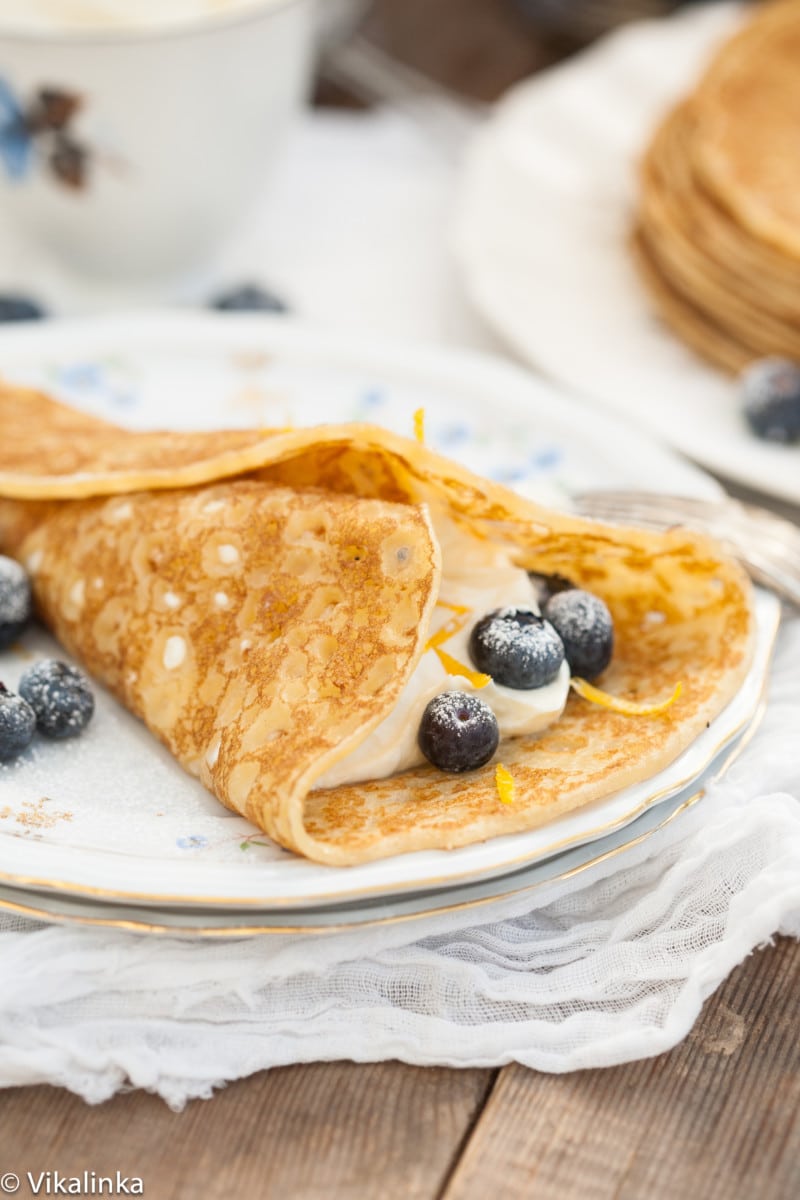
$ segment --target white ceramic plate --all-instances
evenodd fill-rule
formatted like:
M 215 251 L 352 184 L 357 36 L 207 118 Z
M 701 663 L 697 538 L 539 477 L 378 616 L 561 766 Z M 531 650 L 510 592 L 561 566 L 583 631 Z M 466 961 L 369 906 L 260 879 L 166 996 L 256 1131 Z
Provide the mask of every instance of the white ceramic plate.
M 709 783 L 722 775 L 742 750 L 757 727 L 766 705 L 762 704 L 750 724 L 688 788 L 650 808 L 628 824 L 589 843 L 582 844 L 499 877 L 427 891 L 312 908 L 252 909 L 152 906 L 94 899 L 79 895 L 0 885 L 0 911 L 26 917 L 94 926 L 123 928 L 138 933 L 199 937 L 230 938 L 267 934 L 326 934 L 350 928 L 409 921 L 458 910 L 475 910 L 475 919 L 492 920 L 491 906 L 509 897 L 532 897 L 544 884 L 572 878 L 648 839 L 701 800 Z
M 571 488 L 606 484 L 641 486 L 656 478 L 671 489 L 714 495 L 716 484 L 612 418 L 601 415 L 514 367 L 472 354 L 423 350 L 323 335 L 281 319 L 172 314 L 55 324 L 0 334 L 0 371 L 13 379 L 40 384 L 76 404 L 131 425 L 177 427 L 320 422 L 366 417 L 409 433 L 415 409 L 425 406 L 429 441 L 468 464 L 548 501 L 565 499 Z M 278 849 L 248 823 L 224 809 L 115 701 L 99 689 L 96 717 L 82 738 L 68 743 L 35 744 L 20 760 L 0 767 L 0 883 L 141 903 L 274 908 L 334 904 L 492 877 L 604 834 L 628 822 L 650 805 L 685 788 L 749 722 L 761 696 L 778 610 L 772 597 L 759 601 L 761 636 L 758 661 L 740 695 L 683 756 L 657 777 L 536 831 L 453 851 L 417 853 L 345 870 L 321 867 Z M 31 656 L 57 652 L 47 634 L 32 630 L 19 651 L 0 654 L 0 676 L 12 687 Z
M 526 359 L 559 381 L 616 409 L 678 449 L 722 475 L 778 497 L 800 504 L 800 448 L 766 444 L 751 435 L 740 415 L 736 384 L 700 360 L 654 317 L 651 303 L 635 271 L 627 245 L 636 186 L 636 162 L 661 114 L 691 86 L 711 52 L 741 19 L 739 5 L 713 3 L 670 18 L 631 25 L 565 65 L 517 86 L 505 97 L 472 146 L 460 193 L 454 247 L 472 300 L 502 336 Z

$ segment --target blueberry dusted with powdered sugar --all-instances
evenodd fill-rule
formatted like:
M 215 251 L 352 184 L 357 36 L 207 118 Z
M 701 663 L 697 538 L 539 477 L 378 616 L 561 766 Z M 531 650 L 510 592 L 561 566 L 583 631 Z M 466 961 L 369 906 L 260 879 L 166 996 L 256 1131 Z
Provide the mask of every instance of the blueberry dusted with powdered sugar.
M 800 440 L 800 365 L 790 360 L 778 357 L 769 357 L 753 362 L 741 375 L 741 390 L 744 415 L 752 431 L 761 439 L 782 443 L 792 443 Z
M 0 650 L 11 644 L 21 632 L 32 615 L 32 601 L 30 585 L 26 572 L 20 564 L 11 558 L 0 556 Z
M 523 690 L 535 689 L 551 682 L 557 675 L 565 657 L 561 639 L 551 624 L 531 610 L 511 607 L 490 612 L 473 627 L 468 650 L 477 669 L 491 676 L 495 683 L 506 687 Z
M 216 296 L 211 302 L 211 307 L 224 312 L 252 312 L 283 313 L 287 312 L 287 305 L 283 299 L 267 289 L 259 285 L 249 283 L 232 288 Z
M 600 598 L 588 592 L 576 588 L 555 594 L 546 604 L 544 614 L 560 636 L 572 675 L 591 680 L 600 674 L 609 664 L 613 651 L 613 621 L 608 608 Z
M 420 725 L 418 741 L 421 752 L 430 763 L 444 771 L 459 773 L 479 768 L 487 763 L 495 752 L 499 743 L 499 727 L 492 709 L 477 696 L 465 692 L 451 691 L 438 694 L 426 706 Z
M 45 315 L 43 308 L 35 301 L 19 294 L 1 294 L 0 299 L 0 323 L 22 322 L 42 319 Z
M 74 737 L 81 734 L 94 713 L 94 699 L 88 680 L 82 672 L 74 667 L 54 659 L 45 659 L 38 662 L 24 673 L 19 684 L 19 693 L 34 711 L 39 731 L 49 737 L 59 739 Z
M 36 727 L 36 717 L 30 706 L 19 696 L 9 691 L 0 682 L 0 762 L 11 761 L 25 750 L 32 740 Z
M 536 590 L 538 603 L 541 609 L 553 595 L 562 591 L 572 589 L 576 586 L 570 579 L 557 573 L 547 574 L 528 570 L 528 576 Z

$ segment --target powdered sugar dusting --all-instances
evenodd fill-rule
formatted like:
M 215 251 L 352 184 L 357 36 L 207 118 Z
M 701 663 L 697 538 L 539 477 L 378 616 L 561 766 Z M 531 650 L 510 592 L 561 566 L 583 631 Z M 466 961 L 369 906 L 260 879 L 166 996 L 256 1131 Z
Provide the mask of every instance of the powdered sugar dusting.
M 26 620 L 30 613 L 31 600 L 29 583 L 24 568 L 13 559 L 0 556 L 0 624 L 20 623 Z
M 613 648 L 613 622 L 608 608 L 600 598 L 579 588 L 554 595 L 545 607 L 545 615 L 555 628 L 563 642 L 572 674 L 592 678 L 604 670 L 610 660 Z
M 87 678 L 78 668 L 56 659 L 42 659 L 24 672 L 19 683 L 19 692 L 35 713 L 37 726 L 47 737 L 64 738 L 76 736 L 83 732 L 94 711 L 94 697 Z
M 576 640 L 584 642 L 598 635 L 599 631 L 606 631 L 611 625 L 611 617 L 606 605 L 600 598 L 582 590 L 576 589 L 553 596 L 546 606 L 546 616 L 559 630 Z
M 488 706 L 480 698 L 463 692 L 451 691 L 441 693 L 436 696 L 429 706 L 435 713 L 437 724 L 455 737 L 463 737 L 465 724 L 484 711 L 491 712 Z
M 4 761 L 8 758 L 13 758 L 30 743 L 35 729 L 36 719 L 34 712 L 22 698 L 6 691 L 4 687 L 0 692 L 0 761 Z
M 534 626 L 544 626 L 544 621 L 532 612 L 514 607 L 506 607 L 493 614 L 497 619 L 486 625 L 482 633 L 482 640 L 486 646 L 497 651 L 507 651 L 517 646 L 521 640 L 526 639 L 526 630 Z
M 419 748 L 429 762 L 440 769 L 456 773 L 475 769 L 486 764 L 495 752 L 499 742 L 499 729 L 496 717 L 489 706 L 474 694 L 454 691 L 440 693 L 429 702 L 423 715 L 419 731 Z
M 493 612 L 476 625 L 470 643 L 470 654 L 479 669 L 492 676 L 497 683 L 520 690 L 532 690 L 546 685 L 557 675 L 564 658 L 564 649 L 560 638 L 551 624 L 529 609 L 514 607 L 506 607 Z

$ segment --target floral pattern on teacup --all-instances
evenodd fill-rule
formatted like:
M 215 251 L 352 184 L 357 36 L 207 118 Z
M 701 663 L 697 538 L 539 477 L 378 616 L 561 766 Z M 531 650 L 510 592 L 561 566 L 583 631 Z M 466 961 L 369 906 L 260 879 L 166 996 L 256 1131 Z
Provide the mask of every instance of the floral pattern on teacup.
M 0 161 L 9 180 L 20 182 L 29 176 L 38 161 L 59 185 L 74 190 L 83 190 L 87 185 L 93 152 L 74 132 L 73 121 L 84 105 L 84 97 L 77 92 L 58 86 L 43 85 L 36 89 L 32 99 L 24 103 L 17 97 L 7 81 L 0 77 Z
M 179 837 L 176 841 L 176 845 L 183 850 L 197 850 L 206 848 L 209 845 L 208 838 L 203 835 L 195 834 L 192 834 Z

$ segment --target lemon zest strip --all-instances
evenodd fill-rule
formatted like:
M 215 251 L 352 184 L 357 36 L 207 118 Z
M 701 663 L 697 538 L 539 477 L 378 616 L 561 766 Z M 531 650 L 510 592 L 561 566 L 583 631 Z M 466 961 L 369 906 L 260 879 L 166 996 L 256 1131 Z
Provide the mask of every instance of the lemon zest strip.
M 472 611 L 471 606 L 455 604 L 445 601 L 441 599 L 437 599 L 436 604 L 441 607 L 443 607 L 459 615 L 466 614 Z
M 425 438 L 425 408 L 420 408 L 415 411 L 413 415 L 414 431 L 414 435 L 418 443 L 424 444 Z
M 434 649 L 440 646 L 458 633 L 464 626 L 467 622 L 466 614 L 462 616 L 451 618 L 445 625 L 428 639 L 425 646 L 425 650 Z
M 438 646 L 434 648 L 442 665 L 448 674 L 466 677 L 478 690 L 484 687 L 491 681 L 491 676 L 474 670 L 460 662 Z
M 425 646 L 425 652 L 433 648 L 447 674 L 465 677 L 478 689 L 485 687 L 491 680 L 491 676 L 475 670 L 462 663 L 453 656 L 441 649 L 442 645 L 458 633 L 467 623 L 471 607 L 450 605 L 445 603 L 445 607 L 453 609 L 458 614 L 448 620 L 445 625 L 428 639 Z
M 504 804 L 509 805 L 513 804 L 515 797 L 515 782 L 511 772 L 501 764 L 498 764 L 495 774 L 496 787 L 500 801 Z
M 670 697 L 663 701 L 655 703 L 639 703 L 614 696 L 596 687 L 579 677 L 575 677 L 570 680 L 570 685 L 576 693 L 586 700 L 623 715 L 640 716 L 653 716 L 662 714 L 676 702 L 682 693 L 683 687 L 681 682 L 677 683 Z

